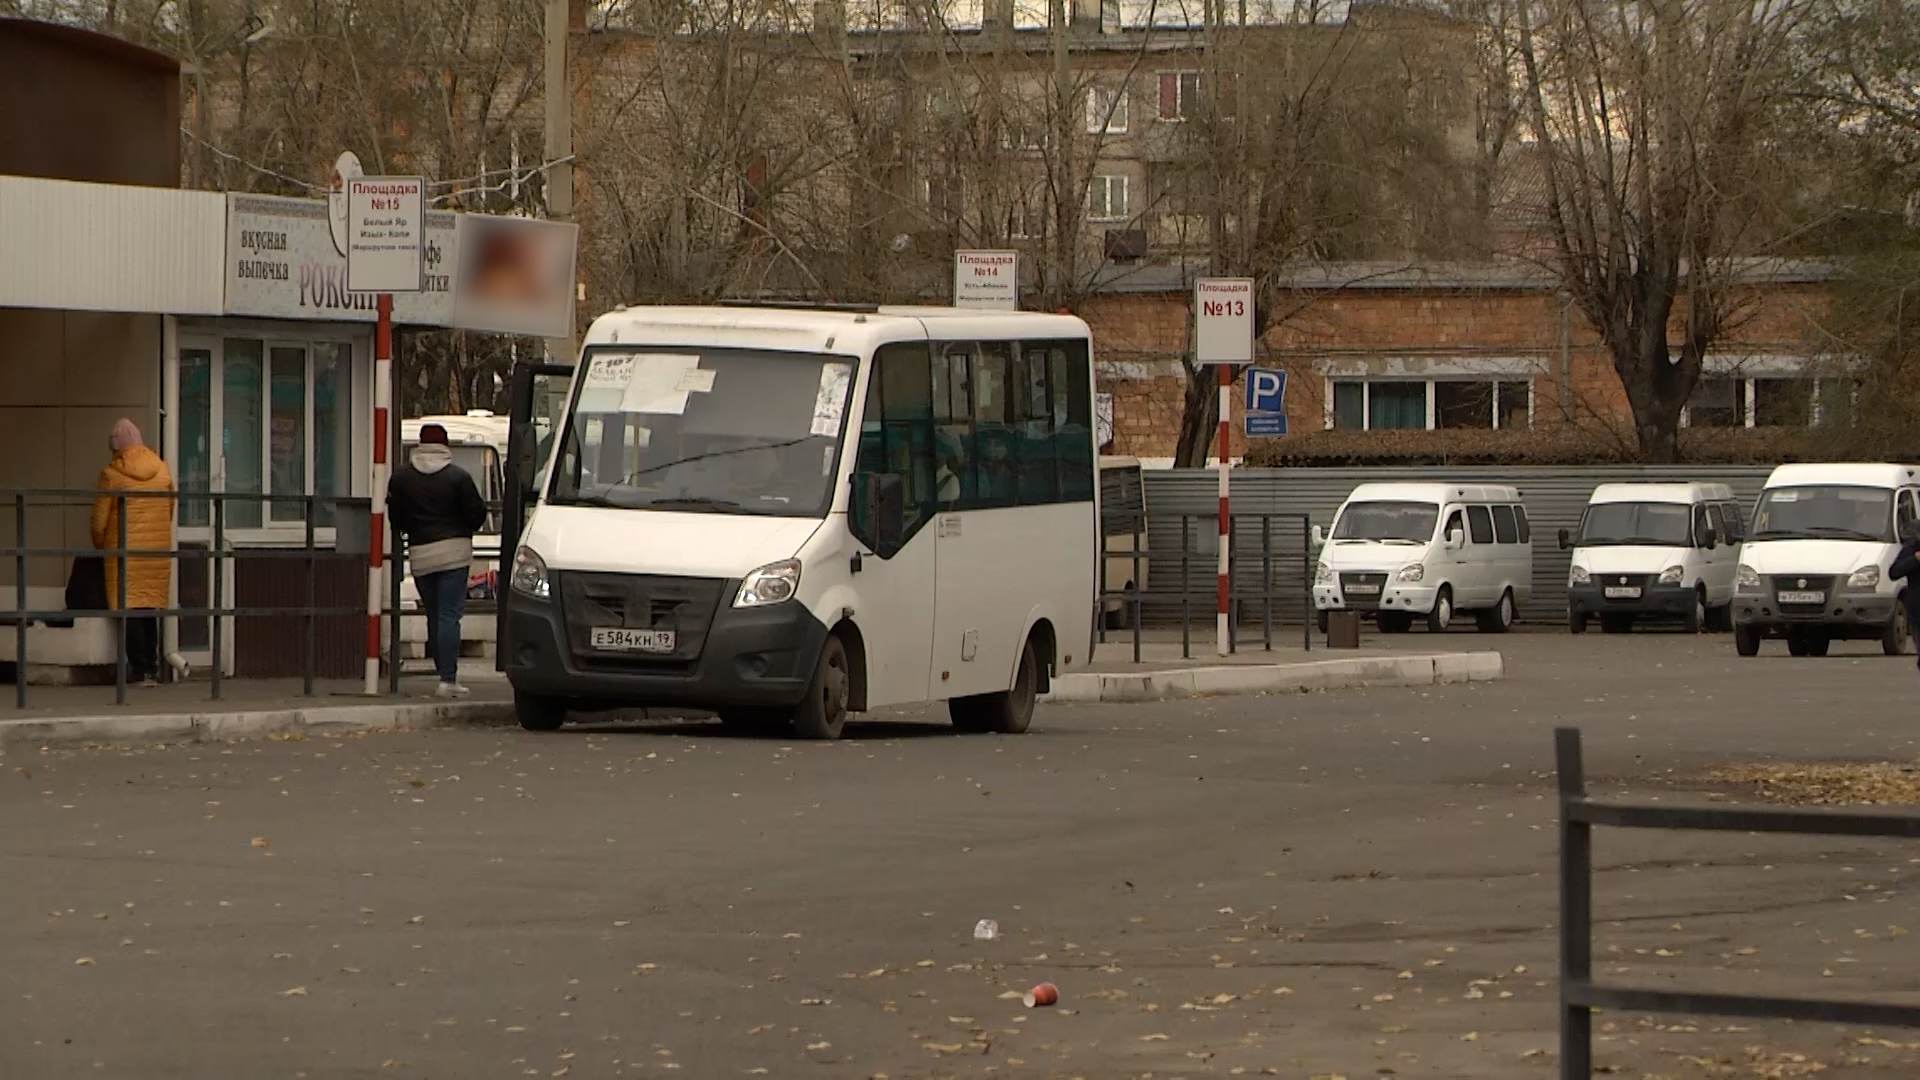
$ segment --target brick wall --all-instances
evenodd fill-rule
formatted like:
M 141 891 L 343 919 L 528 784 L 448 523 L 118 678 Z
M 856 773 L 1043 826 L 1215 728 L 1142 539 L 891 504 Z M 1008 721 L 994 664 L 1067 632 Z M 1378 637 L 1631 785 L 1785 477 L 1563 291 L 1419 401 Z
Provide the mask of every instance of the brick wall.
M 1429 366 L 1527 363 L 1533 388 L 1534 427 L 1566 423 L 1612 426 L 1627 432 L 1628 412 L 1624 391 L 1599 340 L 1577 309 L 1566 309 L 1554 292 L 1531 288 L 1437 289 L 1378 287 L 1317 296 L 1286 294 L 1279 303 L 1285 320 L 1262 339 L 1263 363 L 1289 370 L 1286 404 L 1290 430 L 1317 430 L 1324 427 L 1326 374 L 1416 374 Z M 1187 295 L 1145 293 L 1095 297 L 1078 309 L 1093 329 L 1102 391 L 1114 395 L 1114 453 L 1146 457 L 1171 457 L 1178 434 L 1186 378 L 1179 360 L 1187 341 Z M 1814 321 L 1828 300 L 1824 287 L 1797 283 L 1759 286 L 1745 296 L 1728 333 L 1713 351 L 1716 355 L 1816 355 Z M 1235 395 L 1233 453 L 1242 453 L 1240 390 Z M 1684 324 L 1684 306 L 1673 317 L 1676 329 Z

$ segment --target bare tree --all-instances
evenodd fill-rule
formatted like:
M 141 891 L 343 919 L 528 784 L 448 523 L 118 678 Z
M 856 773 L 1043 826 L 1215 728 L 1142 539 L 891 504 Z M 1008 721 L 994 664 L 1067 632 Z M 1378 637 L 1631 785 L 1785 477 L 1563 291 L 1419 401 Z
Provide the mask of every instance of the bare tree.
M 1809 15 L 1811 0 L 1518 0 L 1511 34 L 1525 92 L 1531 167 L 1539 170 L 1555 271 L 1567 293 L 1597 331 L 1626 392 L 1643 461 L 1674 462 L 1681 411 L 1699 378 L 1706 353 L 1740 315 L 1740 257 L 1767 251 L 1770 189 L 1766 179 L 1800 58 L 1794 47 Z

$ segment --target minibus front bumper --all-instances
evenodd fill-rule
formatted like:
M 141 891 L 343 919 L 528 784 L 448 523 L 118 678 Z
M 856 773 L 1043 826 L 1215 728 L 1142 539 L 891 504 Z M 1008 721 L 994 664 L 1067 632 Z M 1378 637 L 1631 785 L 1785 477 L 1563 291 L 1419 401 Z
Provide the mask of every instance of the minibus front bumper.
M 798 601 L 748 608 L 717 605 L 697 650 L 666 656 L 595 651 L 581 640 L 578 626 L 571 635 L 560 598 L 543 601 L 515 593 L 508 600 L 505 674 L 516 691 L 574 702 L 580 707 L 682 706 L 706 709 L 733 707 L 786 708 L 799 704 L 811 684 L 829 629 Z M 726 581 L 719 594 L 730 602 L 740 582 Z
M 1569 611 L 1574 614 L 1601 616 L 1612 614 L 1657 617 L 1685 618 L 1694 606 L 1695 590 L 1686 585 L 1642 584 L 1631 586 L 1639 595 L 1621 597 L 1618 586 L 1614 596 L 1607 596 L 1601 584 L 1584 584 L 1570 587 L 1568 591 Z
M 1403 612 L 1416 615 L 1425 615 L 1431 612 L 1436 601 L 1438 589 L 1436 585 L 1388 581 L 1382 585 L 1378 596 L 1347 596 L 1338 584 L 1319 584 L 1314 587 L 1313 594 L 1316 609 L 1322 611 L 1336 611 L 1349 610 L 1365 613 L 1384 612 Z

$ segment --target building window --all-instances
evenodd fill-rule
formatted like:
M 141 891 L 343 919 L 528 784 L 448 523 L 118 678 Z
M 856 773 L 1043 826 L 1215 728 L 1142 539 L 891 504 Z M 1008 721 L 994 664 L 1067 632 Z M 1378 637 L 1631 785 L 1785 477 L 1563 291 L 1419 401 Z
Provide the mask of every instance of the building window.
M 1524 380 L 1472 379 L 1441 379 L 1429 380 L 1379 379 L 1371 380 L 1333 380 L 1329 424 L 1336 430 L 1523 429 L 1531 424 L 1531 383 Z
M 1089 189 L 1089 218 L 1096 221 L 1120 221 L 1128 218 L 1128 178 L 1123 175 L 1097 175 L 1091 178 Z
M 1129 101 L 1124 87 L 1119 89 L 1096 87 L 1088 95 L 1087 131 L 1091 134 L 1125 134 L 1128 129 Z
M 1857 385 L 1849 379 L 1820 379 L 1788 376 L 1744 377 L 1728 375 L 1702 375 L 1683 412 L 1683 425 L 1693 428 L 1848 426 L 1851 422 Z
M 1176 122 L 1198 117 L 1204 113 L 1204 103 L 1202 95 L 1202 75 L 1197 72 L 1162 72 L 1159 76 L 1159 99 L 1158 118 L 1163 121 Z

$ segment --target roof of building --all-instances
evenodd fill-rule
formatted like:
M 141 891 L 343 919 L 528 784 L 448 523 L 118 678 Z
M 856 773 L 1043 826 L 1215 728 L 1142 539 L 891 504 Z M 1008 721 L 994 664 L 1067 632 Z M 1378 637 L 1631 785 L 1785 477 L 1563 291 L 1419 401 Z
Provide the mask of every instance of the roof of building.
M 70 49 L 90 52 L 119 61 L 129 66 L 177 74 L 181 66 L 180 61 L 163 53 L 140 46 L 116 37 L 62 24 L 20 17 L 0 16 L 0 37 L 16 37 Z

